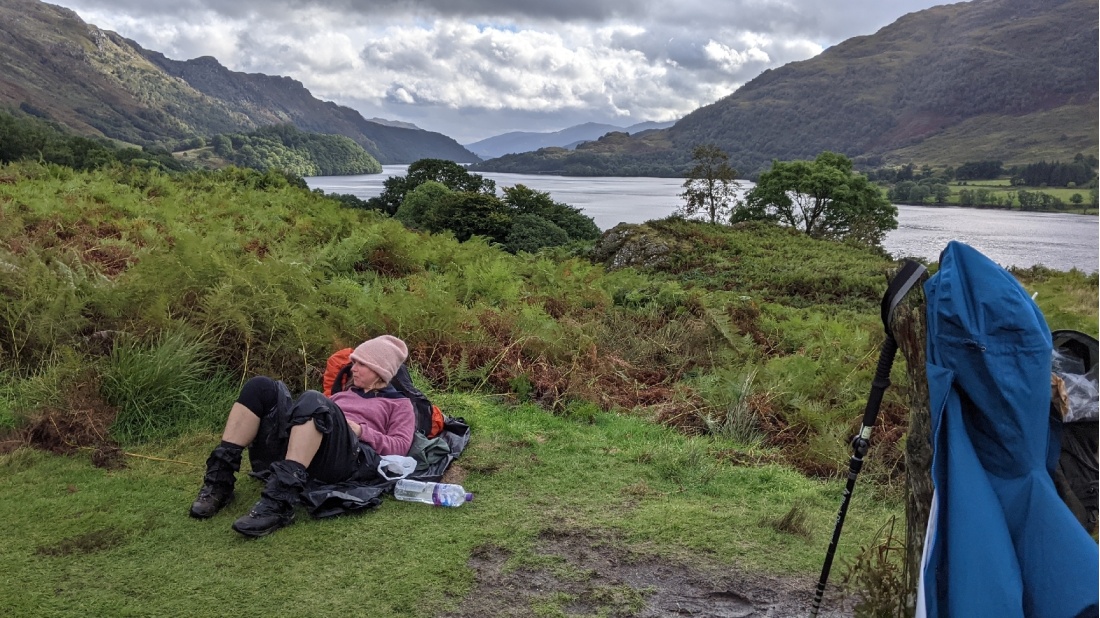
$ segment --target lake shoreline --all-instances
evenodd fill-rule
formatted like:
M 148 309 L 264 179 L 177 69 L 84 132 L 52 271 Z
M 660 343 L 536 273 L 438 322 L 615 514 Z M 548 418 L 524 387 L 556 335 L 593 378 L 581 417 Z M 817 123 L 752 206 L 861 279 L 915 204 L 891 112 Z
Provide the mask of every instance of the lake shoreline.
M 912 204 L 904 202 L 893 202 L 897 206 L 916 206 L 938 208 L 959 208 L 975 210 L 995 210 L 1015 212 L 1041 213 L 1074 215 L 1085 216 L 1097 216 L 1097 213 L 1077 212 L 1068 209 L 1064 210 L 1044 210 L 993 205 L 970 205 L 948 204 Z
M 1027 268 L 1040 264 L 1053 270 L 1068 271 L 1074 268 L 1089 273 L 1100 271 L 1100 219 L 1095 215 L 1059 212 L 977 208 L 953 205 L 898 205 L 898 229 L 887 233 L 882 246 L 891 255 L 937 261 L 939 253 L 951 239 L 966 242 L 1005 267 Z M 493 180 L 501 187 L 523 184 L 535 190 L 548 192 L 553 199 L 577 208 L 593 219 L 602 232 L 624 223 L 639 224 L 668 217 L 681 205 L 682 178 L 630 177 L 586 177 L 484 173 L 483 177 Z M 381 193 L 386 178 L 405 174 L 408 166 L 383 166 L 383 174 L 305 178 L 307 185 L 330 194 L 351 194 L 367 200 Z M 755 186 L 746 182 L 741 194 Z

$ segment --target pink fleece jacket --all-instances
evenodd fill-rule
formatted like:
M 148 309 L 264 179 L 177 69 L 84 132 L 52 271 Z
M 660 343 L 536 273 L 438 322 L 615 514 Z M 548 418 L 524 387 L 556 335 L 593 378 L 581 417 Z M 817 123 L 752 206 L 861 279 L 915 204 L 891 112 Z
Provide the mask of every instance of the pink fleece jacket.
M 369 445 L 380 455 L 407 455 L 412 443 L 415 427 L 415 418 L 412 402 L 407 398 L 363 397 L 355 392 L 349 390 L 336 393 L 331 398 L 340 408 L 348 421 L 359 424 L 362 431 L 359 439 Z

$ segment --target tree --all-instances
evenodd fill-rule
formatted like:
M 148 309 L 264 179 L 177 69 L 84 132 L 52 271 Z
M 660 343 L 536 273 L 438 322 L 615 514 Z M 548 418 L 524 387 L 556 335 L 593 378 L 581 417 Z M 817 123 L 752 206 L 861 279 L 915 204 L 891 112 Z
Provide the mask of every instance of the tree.
M 423 218 L 433 205 L 446 199 L 454 192 L 441 183 L 434 181 L 427 181 L 406 194 L 404 199 L 393 216 L 409 228 L 423 228 Z
M 465 167 L 452 161 L 440 159 L 421 159 L 409 165 L 407 176 L 393 176 L 384 181 L 382 194 L 367 201 L 371 207 L 391 215 L 395 214 L 406 194 L 427 181 L 436 181 L 456 192 L 469 192 L 495 196 L 496 190 L 495 181 L 467 171 Z
M 925 203 L 931 194 L 930 190 L 926 185 L 920 184 L 916 184 L 911 190 L 909 194 L 909 201 L 914 204 L 920 205 Z
M 212 137 L 212 146 L 215 153 L 220 156 L 225 157 L 231 155 L 233 151 L 233 145 L 229 137 L 220 134 Z
M 451 231 L 459 241 L 465 241 L 475 235 L 486 237 L 494 242 L 504 243 L 512 225 L 512 211 L 495 195 L 473 192 L 451 192 L 442 199 L 429 205 L 421 217 L 421 223 L 426 230 L 435 233 Z
M 728 163 L 729 156 L 716 145 L 697 145 L 693 150 L 694 167 L 687 173 L 687 178 L 683 184 L 684 192 L 679 195 L 686 203 L 676 212 L 685 216 L 692 216 L 701 212 L 706 214 L 711 223 L 716 223 L 721 215 L 723 219 L 730 214 L 733 199 L 740 184 L 735 180 L 736 172 Z
M 894 202 L 903 203 L 909 203 L 911 190 L 917 185 L 914 181 L 909 180 L 899 182 L 891 189 L 888 191 L 887 198 Z
M 533 190 L 521 184 L 503 189 L 504 195 L 502 199 L 517 215 L 530 214 L 543 218 L 567 234 L 569 240 L 593 240 L 599 237 L 601 232 L 592 218 L 582 213 L 578 208 L 553 200 L 548 192 Z
M 1002 161 L 988 161 L 966 162 L 959 166 L 955 171 L 955 178 L 958 180 L 971 180 L 994 179 L 1000 176 L 1004 173 Z
M 514 219 L 510 230 L 504 243 L 505 249 L 511 253 L 518 253 L 522 251 L 534 253 L 543 248 L 564 245 L 570 240 L 568 234 L 552 222 L 535 214 L 525 213 L 517 215 Z
M 600 236 L 600 231 L 591 218 L 584 215 L 578 209 L 552 200 L 549 193 L 532 190 L 521 184 L 504 189 L 505 199 L 498 199 L 495 195 L 469 191 L 455 191 L 438 181 L 427 180 L 407 193 L 393 216 L 406 226 L 437 233 L 451 231 L 459 241 L 464 241 L 475 235 L 486 237 L 493 242 L 502 243 L 507 251 L 514 253 L 521 251 L 535 252 L 544 247 L 559 246 L 577 240 L 592 240 Z
M 770 220 L 799 229 L 814 237 L 853 241 L 870 245 L 880 245 L 886 231 L 897 228 L 897 210 L 864 175 L 853 172 L 851 159 L 839 154 L 824 151 L 813 161 L 798 160 L 789 162 L 773 161 L 771 169 L 760 174 L 756 187 L 746 195 L 746 202 L 733 213 L 732 221 L 757 220 Z
M 1017 198 L 1020 205 L 1021 209 L 1027 210 L 1032 209 L 1038 205 L 1038 201 L 1037 194 L 1023 189 L 1017 190 Z
M 950 194 L 950 189 L 946 183 L 936 183 L 931 185 L 930 186 L 930 190 L 936 204 L 946 204 Z

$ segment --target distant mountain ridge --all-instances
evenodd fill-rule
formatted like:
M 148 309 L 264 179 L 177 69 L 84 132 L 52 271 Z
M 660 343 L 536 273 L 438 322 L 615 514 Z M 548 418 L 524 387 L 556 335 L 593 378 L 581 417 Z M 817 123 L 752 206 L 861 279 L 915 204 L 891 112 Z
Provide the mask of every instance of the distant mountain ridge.
M 702 143 L 715 144 L 729 154 L 731 165 L 748 178 L 767 168 L 771 160 L 811 159 L 824 150 L 846 154 L 862 167 L 910 163 L 942 166 L 994 159 L 1009 164 L 1072 159 L 1076 153 L 1098 155 L 1098 97 L 1098 4 L 1093 0 L 978 0 L 934 7 L 903 16 L 874 34 L 851 38 L 809 59 L 766 71 L 726 97 L 692 112 L 668 129 L 622 139 L 605 139 L 570 152 L 552 148 L 502 157 L 474 166 L 477 171 L 587 175 L 680 175 L 689 164 L 691 148 Z
M 530 132 L 520 131 L 506 133 L 464 145 L 480 157 L 497 157 L 509 154 L 526 152 L 548 147 L 574 148 L 582 142 L 594 140 L 610 132 L 625 132 L 633 135 L 643 131 L 667 128 L 673 125 L 673 122 L 643 122 L 626 127 L 590 122 L 553 132 Z
M 402 121 L 390 120 L 377 117 L 373 117 L 367 120 L 370 122 L 380 124 L 386 126 L 396 127 L 417 130 L 424 130 L 412 123 Z
M 263 125 L 288 121 L 304 131 L 345 135 L 353 139 L 383 164 L 409 163 L 426 157 L 447 159 L 462 163 L 477 161 L 477 157 L 449 137 L 436 133 L 368 121 L 353 109 L 314 98 L 301 83 L 288 77 L 248 74 L 230 71 L 210 56 L 186 61 L 170 60 L 158 52 L 145 50 L 131 40 L 127 42 L 143 56 L 170 75 L 178 77 L 201 92 L 219 101 L 225 101 L 251 118 L 264 119 Z
M 248 132 L 266 125 L 289 123 L 304 131 L 348 136 L 383 164 L 406 164 L 422 158 L 441 158 L 463 163 L 480 161 L 479 157 L 445 135 L 391 123 L 396 126 L 368 121 L 355 110 L 316 98 L 299 82 L 291 78 L 230 71 L 211 56 L 177 62 L 121 36 L 85 23 L 74 11 L 34 0 L 0 0 L 0 103 L 54 121 L 85 135 L 100 135 L 132 144 L 169 146 L 199 136 Z

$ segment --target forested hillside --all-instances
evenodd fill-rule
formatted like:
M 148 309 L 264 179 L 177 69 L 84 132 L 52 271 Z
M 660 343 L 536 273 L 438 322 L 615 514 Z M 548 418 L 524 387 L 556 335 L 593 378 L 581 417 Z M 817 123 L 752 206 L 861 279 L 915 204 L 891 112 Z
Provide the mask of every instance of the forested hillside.
M 381 165 L 360 146 L 345 136 L 306 133 L 289 124 L 265 127 L 247 134 L 218 135 L 211 139 L 211 146 L 182 153 L 182 157 L 206 167 L 219 167 L 218 162 L 227 162 L 240 167 L 247 167 L 261 171 L 280 170 L 299 177 L 341 175 L 373 174 L 382 172 Z
M 776 159 L 811 159 L 824 150 L 846 154 L 862 167 L 911 163 L 944 166 L 979 160 L 998 160 L 1010 165 L 1042 160 L 1072 160 L 1077 153 L 1098 153 L 1098 7 L 1092 0 L 985 0 L 939 6 L 905 16 L 876 33 L 847 40 L 813 58 L 765 72 L 725 98 L 693 112 L 663 132 L 668 150 L 654 153 L 655 137 L 624 141 L 617 151 L 595 158 L 592 151 L 555 157 L 532 154 L 484 163 L 476 169 L 490 171 L 546 171 L 549 166 L 558 170 L 654 167 L 661 158 L 678 174 L 686 164 L 691 147 L 711 142 L 729 154 L 732 166 L 750 178 Z
M 180 143 L 217 134 L 245 133 L 264 126 L 290 123 L 305 131 L 348 136 L 381 163 L 408 163 L 427 156 L 463 162 L 478 161 L 478 157 L 447 136 L 436 133 L 369 122 L 353 109 L 315 99 L 301 83 L 287 77 L 231 72 L 211 57 L 178 62 L 144 49 L 132 41 L 84 22 L 74 11 L 33 0 L 0 0 L 0 105 L 59 123 L 89 137 L 101 136 L 140 146 L 156 146 L 174 150 Z
M 293 177 L 380 173 L 381 165 L 356 143 L 344 136 L 305 133 L 290 125 L 275 125 L 244 134 L 215 135 L 209 142 L 197 136 L 188 142 L 190 149 L 174 154 L 161 147 L 138 147 L 121 145 L 106 139 L 80 136 L 58 124 L 20 112 L 10 113 L 0 109 L 0 164 L 28 160 L 63 166 L 79 170 L 93 170 L 119 163 L 142 168 L 155 168 L 167 171 L 182 171 L 195 168 L 221 168 L 230 165 L 264 171 L 276 171 Z

